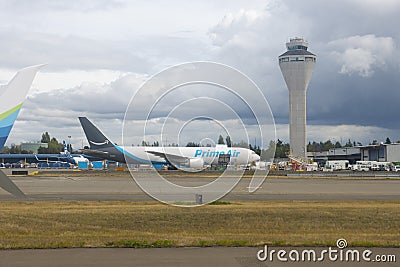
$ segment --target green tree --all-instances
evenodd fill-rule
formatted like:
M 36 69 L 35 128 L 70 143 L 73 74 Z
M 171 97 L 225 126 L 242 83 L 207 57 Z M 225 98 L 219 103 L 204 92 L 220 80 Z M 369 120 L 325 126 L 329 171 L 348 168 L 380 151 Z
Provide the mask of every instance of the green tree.
M 193 142 L 188 142 L 186 146 L 187 147 L 199 147 L 200 145 L 200 144 Z
M 11 144 L 11 146 L 9 150 L 9 153 L 12 154 L 19 154 L 21 153 L 21 149 L 20 145 Z
M 0 153 L 5 154 L 9 154 L 10 148 L 8 146 L 4 146 L 2 152 Z
M 219 134 L 218 143 L 219 144 L 225 144 L 224 139 L 221 134 L 220 136 Z
M 140 145 L 145 146 L 149 146 L 151 145 L 147 142 L 143 140 L 142 139 L 142 144 Z
M 332 140 L 328 140 L 324 143 L 323 148 L 324 149 L 322 150 L 327 151 L 331 149 L 335 147 L 334 146 L 331 141 Z
M 45 132 L 42 136 L 41 142 L 46 143 L 48 143 L 48 147 L 47 148 L 43 147 L 41 147 L 38 149 L 38 153 L 41 154 L 57 154 L 63 151 L 64 149 L 64 148 L 63 144 L 58 142 L 56 138 L 51 138 L 50 134 L 47 132 Z
M 353 147 L 353 141 L 352 143 L 350 139 L 349 138 L 344 147 Z
M 341 143 L 337 141 L 334 146 L 336 148 L 341 148 L 342 147 Z
M 307 151 L 310 152 L 315 152 L 313 144 L 312 145 L 310 141 L 307 145 Z
M 276 145 L 275 157 L 278 158 L 287 158 L 288 153 L 289 155 L 290 147 L 288 143 L 284 143 L 280 140 L 278 138 Z
M 226 144 L 229 148 L 230 147 L 232 146 L 232 142 L 230 137 L 229 134 L 226 138 Z
M 59 153 L 63 151 L 63 144 L 59 143 L 56 138 L 52 137 L 48 145 L 47 152 L 47 153 L 51 154 L 55 154 Z
M 46 130 L 46 132 L 42 134 L 41 142 L 44 143 L 50 143 L 50 141 L 51 139 L 49 134 Z
M 391 144 L 392 143 L 390 139 L 388 138 L 390 137 L 387 137 L 385 143 L 386 144 Z

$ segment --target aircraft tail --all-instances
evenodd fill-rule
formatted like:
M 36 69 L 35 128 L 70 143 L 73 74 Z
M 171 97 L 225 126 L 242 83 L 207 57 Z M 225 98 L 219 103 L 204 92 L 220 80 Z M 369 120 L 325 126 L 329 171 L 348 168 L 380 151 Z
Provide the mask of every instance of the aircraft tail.
M 37 72 L 44 64 L 40 65 L 37 65 L 25 68 L 18 71 L 11 81 L 0 89 L 0 97 L 1 101 L 0 110 L 0 151 L 1 151 L 7 139 L 24 101 L 34 79 Z
M 68 147 L 64 139 L 63 144 L 64 149 L 63 154 L 68 158 L 71 156 L 69 150 L 68 152 Z
M 95 150 L 110 147 L 114 147 L 113 143 L 90 121 L 85 117 L 79 117 L 79 120 L 84 131 L 87 139 L 89 143 L 91 149 Z

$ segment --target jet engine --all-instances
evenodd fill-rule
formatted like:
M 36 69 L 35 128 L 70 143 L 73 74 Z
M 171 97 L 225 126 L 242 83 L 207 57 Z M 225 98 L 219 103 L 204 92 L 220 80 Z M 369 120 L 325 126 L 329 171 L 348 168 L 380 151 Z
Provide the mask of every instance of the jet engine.
M 194 159 L 189 159 L 189 166 L 187 167 L 197 169 L 202 169 L 204 165 L 204 160 L 201 158 L 192 158 Z

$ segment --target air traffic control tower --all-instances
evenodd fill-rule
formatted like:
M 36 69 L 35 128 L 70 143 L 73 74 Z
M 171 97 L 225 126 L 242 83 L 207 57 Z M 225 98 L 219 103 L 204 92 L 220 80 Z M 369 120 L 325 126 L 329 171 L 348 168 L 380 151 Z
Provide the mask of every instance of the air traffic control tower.
M 306 91 L 316 63 L 316 56 L 308 51 L 308 44 L 303 38 L 292 38 L 286 45 L 288 51 L 279 56 L 279 65 L 289 91 L 290 126 L 290 154 L 295 157 L 301 159 L 306 159 L 306 95 Z

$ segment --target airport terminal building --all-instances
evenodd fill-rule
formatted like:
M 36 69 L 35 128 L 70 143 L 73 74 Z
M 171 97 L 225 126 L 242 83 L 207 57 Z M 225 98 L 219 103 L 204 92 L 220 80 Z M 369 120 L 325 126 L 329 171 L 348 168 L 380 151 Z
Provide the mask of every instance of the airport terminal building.
M 355 164 L 357 160 L 361 160 L 361 148 L 359 147 L 342 147 L 344 148 L 339 148 L 331 149 L 327 151 L 317 152 L 307 152 L 307 158 L 312 159 L 316 162 L 324 162 L 330 160 L 349 160 L 350 164 Z

